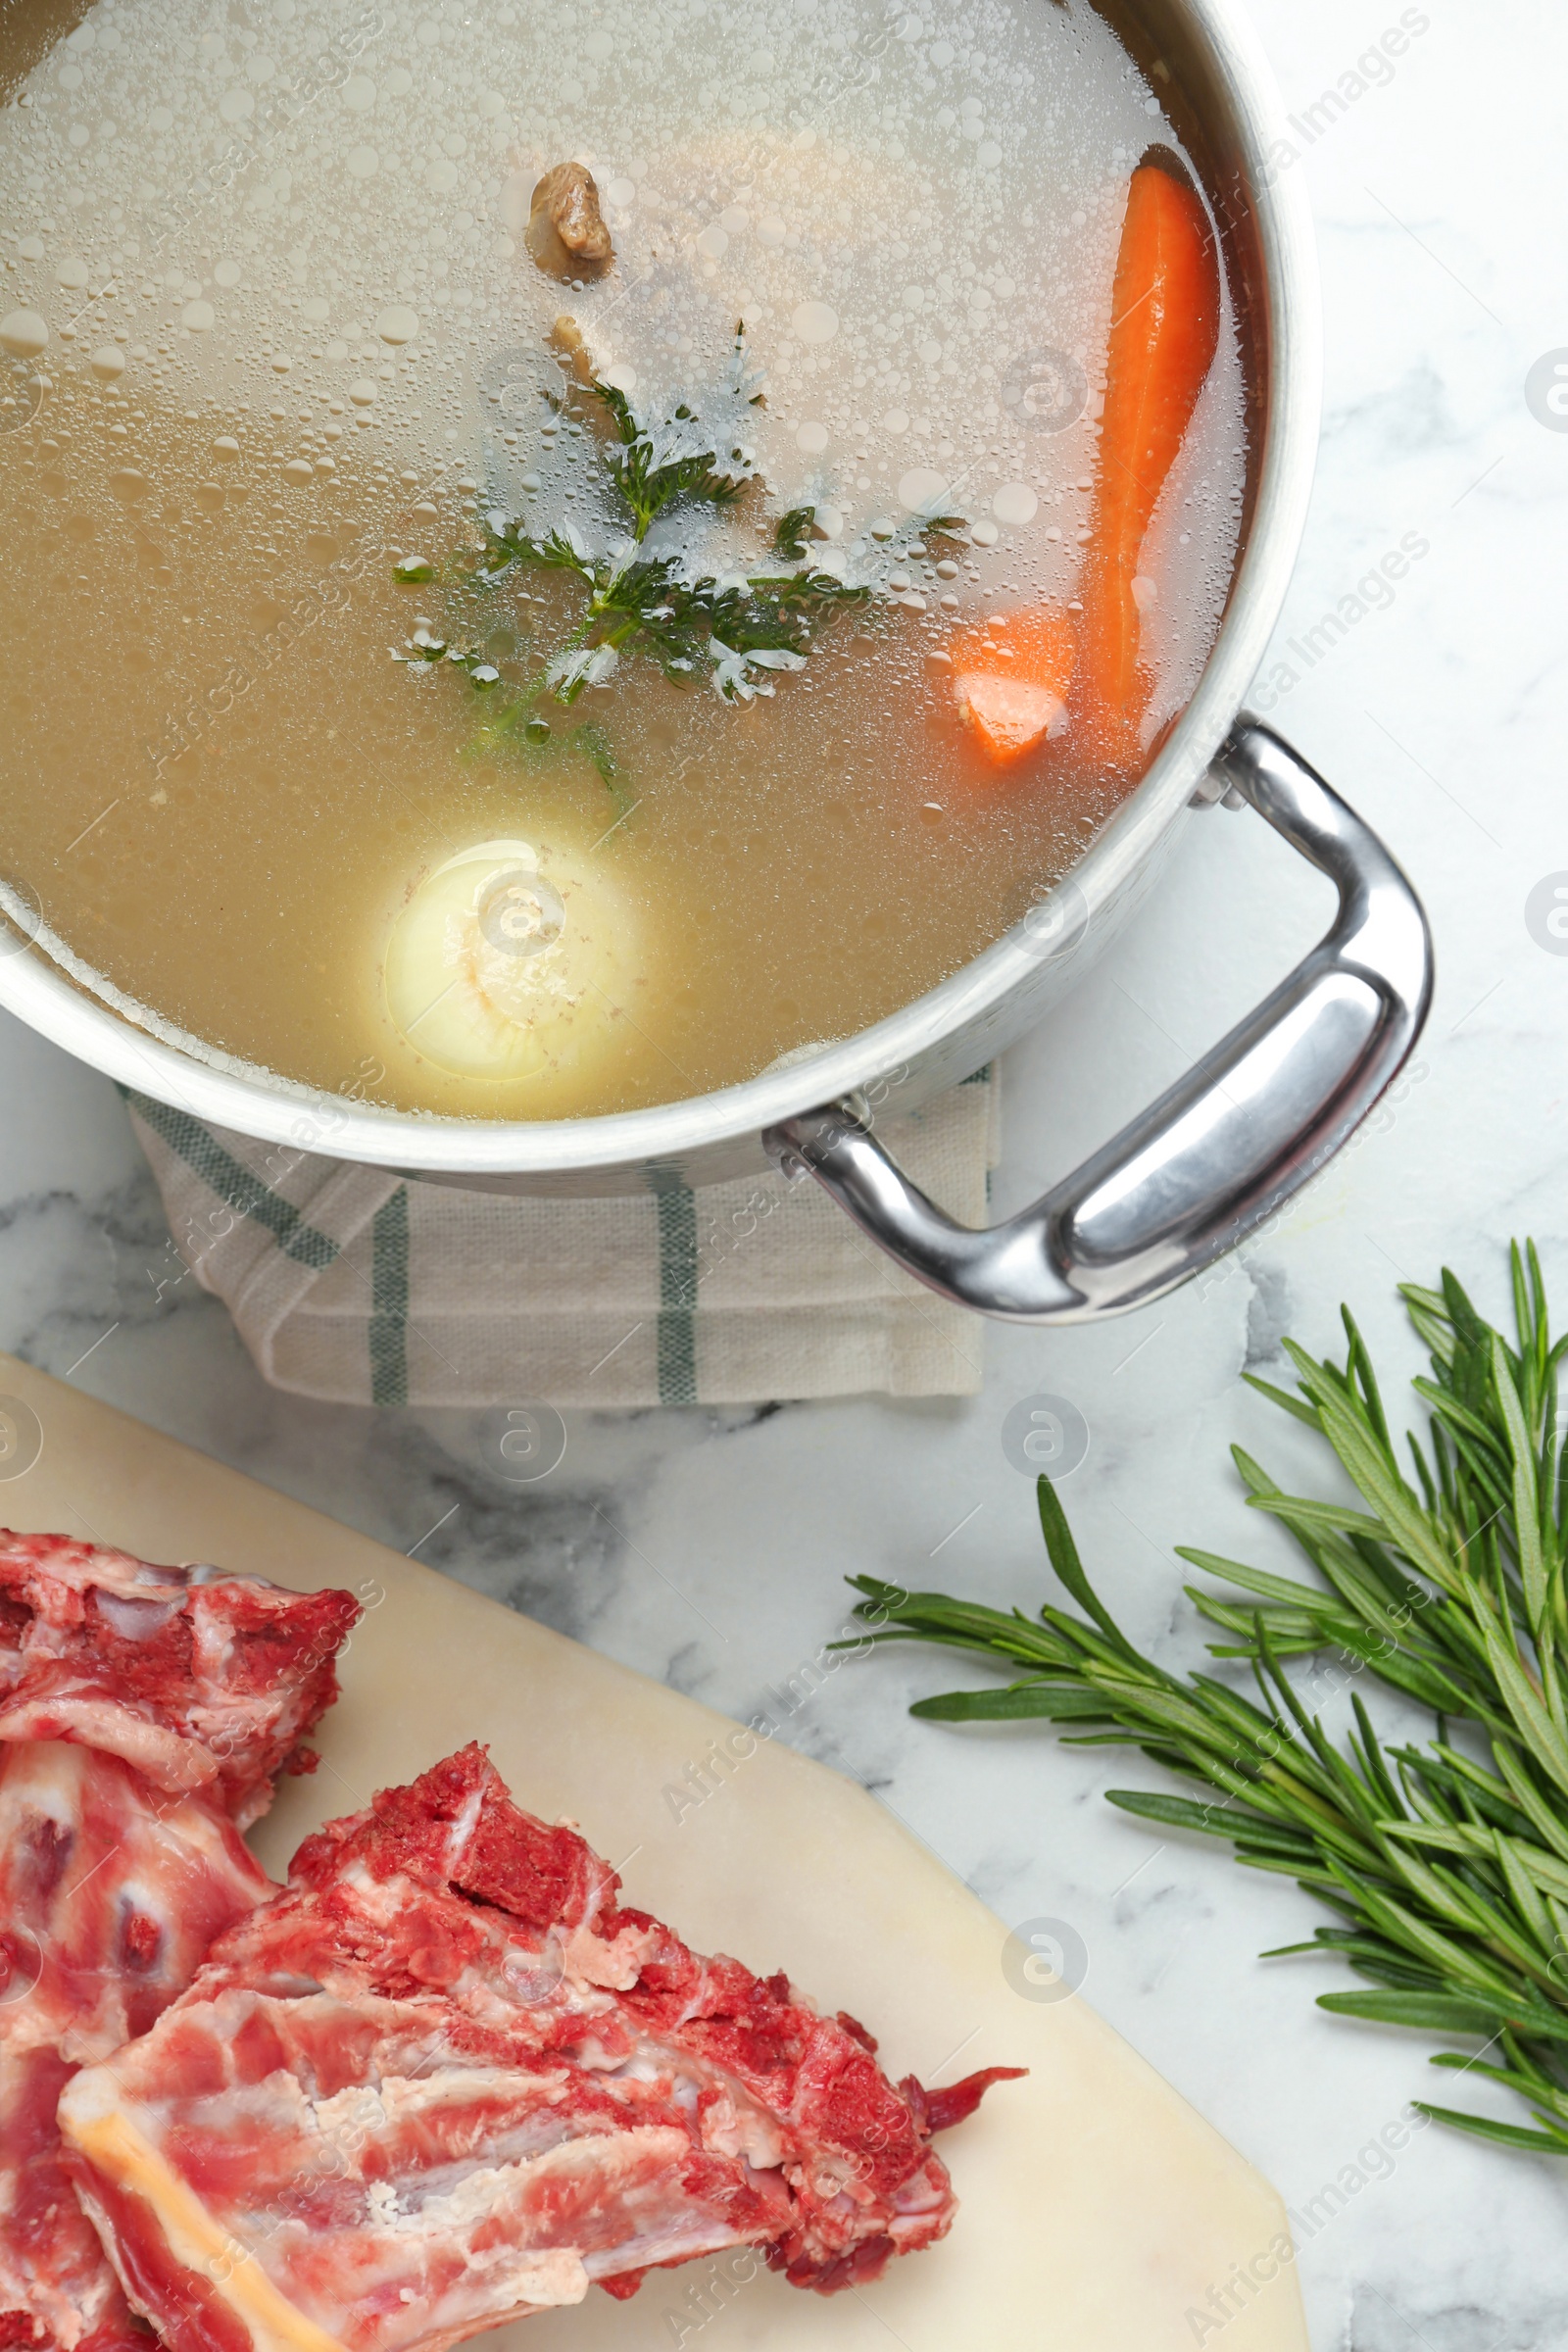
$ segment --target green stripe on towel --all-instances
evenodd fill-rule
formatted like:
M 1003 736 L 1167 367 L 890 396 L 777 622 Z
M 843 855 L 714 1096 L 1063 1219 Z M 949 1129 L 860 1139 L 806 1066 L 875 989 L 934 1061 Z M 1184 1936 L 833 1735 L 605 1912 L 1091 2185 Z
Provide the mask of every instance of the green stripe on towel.
M 697 1298 L 698 1269 L 695 1200 L 692 1191 L 673 1176 L 656 1172 L 650 1180 L 655 1193 L 659 1224 L 661 1310 L 657 1322 L 657 1374 L 661 1403 L 685 1404 L 697 1402 L 694 1315 Z
M 409 1186 L 402 1184 L 376 1213 L 371 1226 L 371 1310 L 368 1332 L 371 1404 L 378 1406 L 402 1406 L 408 1403 L 407 1335 L 409 1299 Z
M 247 1217 L 269 1230 L 286 1254 L 318 1272 L 335 1260 L 341 1245 L 305 1222 L 302 1212 L 280 1198 L 221 1147 L 205 1127 L 188 1115 L 128 1090 L 125 1099 L 140 1117 L 236 1215 Z

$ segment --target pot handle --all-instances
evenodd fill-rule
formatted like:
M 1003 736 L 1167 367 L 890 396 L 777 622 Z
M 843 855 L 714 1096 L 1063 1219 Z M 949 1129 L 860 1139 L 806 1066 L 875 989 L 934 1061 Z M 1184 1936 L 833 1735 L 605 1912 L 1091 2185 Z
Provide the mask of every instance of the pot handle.
M 1432 941 L 1419 900 L 1384 846 L 1347 805 L 1275 732 L 1244 712 L 1210 771 L 1220 789 L 1241 796 L 1339 888 L 1339 914 L 1323 940 L 1264 1002 L 1142 1115 L 1026 1211 L 981 1231 L 957 1225 L 905 1177 L 853 1106 L 827 1105 L 779 1123 L 762 1140 L 788 1171 L 808 1170 L 872 1240 L 908 1272 L 952 1301 L 1004 1320 L 1049 1324 L 1092 1321 L 1158 1298 L 1243 1240 L 1301 1189 L 1345 1143 L 1409 1055 L 1429 1010 L 1433 980 Z

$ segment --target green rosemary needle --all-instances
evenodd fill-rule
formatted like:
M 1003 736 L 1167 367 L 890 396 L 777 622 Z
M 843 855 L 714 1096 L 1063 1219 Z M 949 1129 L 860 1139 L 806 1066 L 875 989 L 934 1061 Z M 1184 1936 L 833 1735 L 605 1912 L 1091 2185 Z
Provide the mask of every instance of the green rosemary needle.
M 1310 1585 L 1185 1546 L 1180 1555 L 1248 1601 L 1189 1586 L 1197 1609 L 1227 1636 L 1211 1654 L 1250 1663 L 1256 1698 L 1210 1674 L 1171 1674 L 1139 1653 L 1107 1612 L 1086 1576 L 1054 1488 L 1039 1481 L 1039 1509 L 1051 1565 L 1083 1616 L 1047 1604 L 1032 1618 L 856 1577 L 872 1642 L 906 1639 L 963 1648 L 1015 1669 L 1006 1687 L 925 1698 L 911 1712 L 939 1722 L 1054 1720 L 1077 1744 L 1131 1744 L 1207 1795 L 1110 1790 L 1109 1801 L 1147 1821 L 1229 1839 L 1244 1865 L 1292 1877 L 1338 1917 L 1294 1950 L 1338 1955 L 1377 1989 L 1322 1993 L 1319 2006 L 1342 2015 L 1418 2029 L 1450 2043 L 1431 2063 L 1492 2079 L 1530 2104 L 1531 2128 L 1427 2104 L 1433 2118 L 1512 2147 L 1568 2155 L 1568 1514 L 1557 1409 L 1557 1371 L 1568 1338 L 1552 1342 L 1539 1258 L 1511 1249 L 1515 1340 L 1487 1324 L 1449 1272 L 1437 1290 L 1400 1286 L 1413 1326 L 1431 1352 L 1431 1374 L 1413 1383 L 1429 1411 L 1427 1442 L 1407 1438 L 1412 1480 L 1392 1438 L 1367 1348 L 1348 1309 L 1346 1361 L 1315 1360 L 1288 1342 L 1298 1394 L 1250 1383 L 1328 1442 L 1364 1506 L 1289 1495 L 1241 1448 L 1232 1449 L 1251 1506 L 1283 1522 L 1317 1575 Z M 1431 1740 L 1384 1747 L 1358 1690 L 1352 1699 L 1355 1730 L 1337 1741 L 1305 1704 L 1283 1660 L 1320 1652 L 1434 1710 Z

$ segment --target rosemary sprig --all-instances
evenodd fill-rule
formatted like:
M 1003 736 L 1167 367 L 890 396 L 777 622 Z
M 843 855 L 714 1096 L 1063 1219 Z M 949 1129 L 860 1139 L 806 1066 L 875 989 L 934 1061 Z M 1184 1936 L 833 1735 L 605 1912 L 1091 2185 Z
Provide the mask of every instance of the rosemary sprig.
M 855 1578 L 874 1641 L 909 1639 L 967 1649 L 1025 1672 L 1006 1687 L 929 1697 L 911 1712 L 945 1722 L 1052 1719 L 1078 1744 L 1128 1744 L 1212 1792 L 1203 1799 L 1142 1791 L 1107 1791 L 1121 1809 L 1161 1825 L 1229 1839 L 1243 1864 L 1292 1877 L 1344 1921 L 1281 1951 L 1334 1952 L 1379 1989 L 1320 1994 L 1323 2009 L 1484 2046 L 1442 2050 L 1431 2062 L 1495 2080 L 1531 2105 L 1535 2129 L 1428 2104 L 1433 2118 L 1512 2147 L 1568 2156 L 1568 1522 L 1557 1408 L 1557 1371 L 1568 1338 L 1552 1342 L 1538 1256 L 1511 1250 L 1515 1344 L 1485 1322 L 1450 1272 L 1436 1290 L 1400 1286 L 1413 1325 L 1431 1351 L 1431 1375 L 1413 1383 L 1430 1411 L 1427 1445 L 1407 1439 L 1414 1483 L 1400 1464 L 1365 1344 L 1348 1309 L 1346 1362 L 1318 1361 L 1290 1345 L 1299 1394 L 1250 1384 L 1329 1442 L 1363 1506 L 1287 1495 L 1242 1448 L 1232 1449 L 1252 1505 L 1289 1528 L 1320 1581 L 1308 1585 L 1194 1548 L 1180 1555 L 1251 1600 L 1246 1605 L 1189 1586 L 1197 1609 L 1229 1637 L 1211 1654 L 1251 1664 L 1256 1700 L 1210 1674 L 1173 1675 L 1136 1651 L 1090 1586 L 1054 1487 L 1039 1481 L 1039 1509 L 1052 1566 L 1083 1617 L 1046 1603 L 1036 1619 Z M 1383 1747 L 1358 1690 L 1351 1695 L 1355 1731 L 1335 1740 L 1281 1660 L 1328 1651 L 1337 1663 L 1315 1679 L 1366 1675 L 1435 1710 L 1435 1736 L 1424 1743 Z

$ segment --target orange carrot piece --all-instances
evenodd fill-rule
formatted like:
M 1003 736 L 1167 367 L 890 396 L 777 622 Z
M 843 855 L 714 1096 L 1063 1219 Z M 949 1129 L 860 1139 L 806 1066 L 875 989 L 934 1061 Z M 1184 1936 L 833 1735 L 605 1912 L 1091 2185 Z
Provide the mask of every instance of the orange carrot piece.
M 951 646 L 955 702 L 958 714 L 993 763 L 1007 765 L 1039 746 L 1063 709 L 1076 660 L 1075 635 L 1064 613 L 1034 606 L 994 614 L 989 628 L 973 627 L 956 632 Z
M 1009 764 L 1044 741 L 1054 720 L 1063 709 L 1063 699 L 1047 688 L 1023 680 L 983 672 L 961 672 L 956 676 L 955 689 L 958 712 L 991 760 L 999 765 Z
M 1133 747 L 1152 682 L 1139 663 L 1140 616 L 1132 587 L 1151 517 L 1183 441 L 1217 348 L 1220 300 L 1219 264 L 1208 220 L 1193 189 L 1156 163 L 1145 162 L 1132 174 L 1114 282 L 1094 531 L 1083 589 L 1084 694 L 1092 724 L 1109 752 L 1124 757 Z

